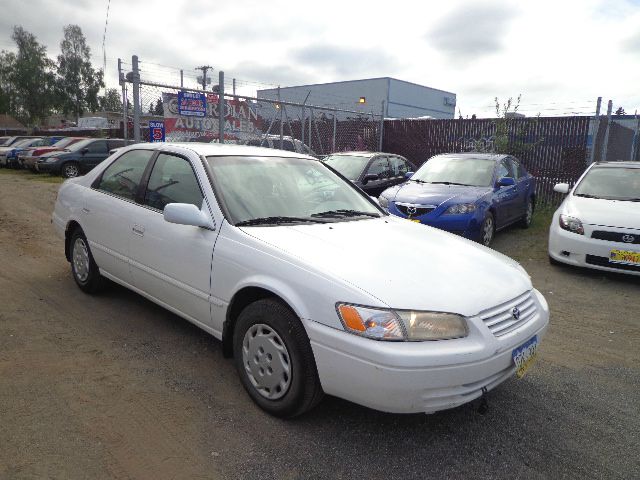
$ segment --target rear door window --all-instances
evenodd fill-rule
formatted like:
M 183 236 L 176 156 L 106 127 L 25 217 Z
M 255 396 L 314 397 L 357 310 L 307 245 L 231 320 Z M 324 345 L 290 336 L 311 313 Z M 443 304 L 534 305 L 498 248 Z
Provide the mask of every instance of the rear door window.
M 86 148 L 88 149 L 88 153 L 108 153 L 108 149 L 107 142 L 106 140 L 99 140 L 101 141 L 97 141 L 89 143 Z
M 152 150 L 132 150 L 127 152 L 114 161 L 110 166 L 106 168 L 96 188 L 102 191 L 128 199 L 134 200 L 140 184 L 141 179 L 148 162 L 154 153 Z
M 403 176 L 410 171 L 408 163 L 404 159 L 400 157 L 394 156 L 389 157 L 391 172 L 391 176 L 397 177 L 398 176 Z

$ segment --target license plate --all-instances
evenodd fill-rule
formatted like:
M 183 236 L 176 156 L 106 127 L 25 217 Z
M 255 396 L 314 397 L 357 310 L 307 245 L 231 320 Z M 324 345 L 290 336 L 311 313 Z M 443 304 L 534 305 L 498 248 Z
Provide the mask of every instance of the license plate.
M 526 372 L 535 361 L 537 356 L 538 341 L 537 336 L 535 336 L 519 347 L 512 351 L 512 357 L 516 366 L 516 375 L 518 378 L 522 378 Z
M 616 249 L 613 249 L 610 251 L 609 262 L 614 263 L 618 263 L 634 265 L 640 264 L 640 252 L 629 251 Z
M 420 220 L 418 219 L 407 218 L 407 220 L 417 223 L 420 223 Z

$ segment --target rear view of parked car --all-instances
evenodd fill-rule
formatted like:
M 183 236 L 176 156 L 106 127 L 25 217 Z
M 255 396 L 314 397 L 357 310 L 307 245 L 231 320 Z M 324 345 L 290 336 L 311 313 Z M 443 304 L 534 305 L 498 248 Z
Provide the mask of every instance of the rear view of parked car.
M 435 229 L 431 229 L 388 215 L 367 195 L 318 160 L 292 152 L 242 146 L 157 143 L 126 146 L 85 176 L 62 183 L 52 219 L 57 233 L 64 239 L 65 254 L 78 287 L 89 294 L 99 289 L 105 277 L 135 291 L 221 339 L 224 355 L 233 356 L 242 384 L 255 403 L 274 416 L 291 417 L 311 409 L 327 393 L 382 411 L 402 413 L 438 411 L 467 403 L 515 375 L 522 376 L 531 365 L 548 324 L 549 312 L 545 298 L 533 288 L 529 276 L 518 263 L 496 252 Z
M 514 156 L 471 153 L 457 153 L 431 157 L 405 184 L 386 190 L 379 198 L 380 204 L 394 215 L 454 233 L 489 246 L 494 237 L 495 232 L 516 222 L 526 229 L 530 225 L 535 205 L 535 180 Z
M 602 270 L 640 275 L 640 162 L 604 162 L 592 164 L 578 181 L 572 190 L 568 184 L 559 184 L 554 187 L 555 191 L 567 194 L 566 198 L 554 214 L 549 233 L 549 258 L 552 264 L 565 264 Z
M 40 172 L 47 172 L 52 174 L 61 175 L 66 178 L 72 178 L 88 172 L 109 156 L 109 150 L 121 147 L 125 145 L 125 140 L 119 139 L 85 139 L 71 145 L 64 151 L 58 151 L 47 153 L 39 157 L 36 163 L 36 170 Z
M 386 189 L 405 181 L 407 173 L 415 171 L 415 167 L 406 159 L 398 155 L 378 152 L 342 152 L 327 156 L 322 161 L 336 170 L 370 195 L 376 197 Z

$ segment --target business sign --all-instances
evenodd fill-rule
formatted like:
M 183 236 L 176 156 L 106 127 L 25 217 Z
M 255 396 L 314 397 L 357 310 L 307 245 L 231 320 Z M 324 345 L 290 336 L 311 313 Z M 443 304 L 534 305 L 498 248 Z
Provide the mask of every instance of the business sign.
M 164 121 L 149 121 L 149 133 L 150 131 L 149 140 L 151 142 L 165 142 L 165 126 Z
M 200 93 L 183 91 L 179 91 L 178 96 L 178 112 L 180 116 L 185 116 L 206 117 L 206 109 L 207 101 L 205 93 Z
M 181 115 L 180 94 L 164 92 L 162 96 L 164 111 L 164 123 L 167 142 L 196 140 L 208 142 L 218 138 L 219 130 L 219 99 L 217 94 L 202 95 L 205 99 L 205 115 L 199 118 Z M 252 138 L 259 134 L 258 126 L 261 122 L 254 107 L 247 101 L 236 99 L 227 99 L 225 103 L 224 122 L 224 138 L 228 140 Z

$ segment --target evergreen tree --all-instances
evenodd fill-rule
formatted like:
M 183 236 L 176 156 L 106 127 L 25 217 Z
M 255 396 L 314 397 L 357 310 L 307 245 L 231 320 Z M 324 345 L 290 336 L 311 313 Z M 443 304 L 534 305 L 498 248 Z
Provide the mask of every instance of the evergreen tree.
M 123 106 L 121 99 L 121 95 L 118 90 L 114 88 L 106 89 L 105 95 L 100 97 L 99 98 L 100 109 L 105 111 L 114 112 L 122 112 Z
M 164 112 L 163 103 L 161 98 L 158 98 L 154 108 L 153 113 L 158 116 L 164 116 Z

